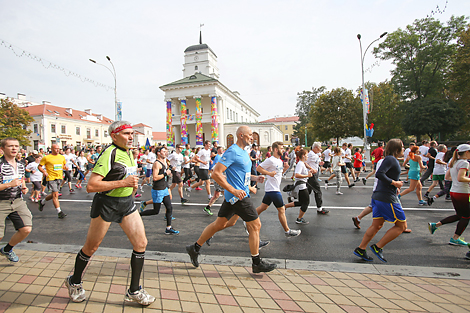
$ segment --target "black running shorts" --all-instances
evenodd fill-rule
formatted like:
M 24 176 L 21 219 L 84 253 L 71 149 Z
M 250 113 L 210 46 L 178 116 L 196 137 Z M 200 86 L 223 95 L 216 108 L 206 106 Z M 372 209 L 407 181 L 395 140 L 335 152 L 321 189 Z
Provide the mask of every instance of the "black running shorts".
M 126 197 L 110 197 L 102 194 L 96 193 L 93 199 L 90 215 L 91 218 L 97 218 L 99 215 L 105 222 L 112 222 L 121 223 L 124 216 L 130 215 L 132 213 L 137 209 L 134 203 L 133 195 Z
M 258 219 L 258 215 L 256 209 L 253 205 L 252 201 L 248 196 L 243 199 L 238 201 L 232 205 L 224 199 L 224 201 L 221 206 L 218 213 L 218 217 L 224 217 L 228 220 L 235 214 L 239 216 L 243 221 L 248 222 Z

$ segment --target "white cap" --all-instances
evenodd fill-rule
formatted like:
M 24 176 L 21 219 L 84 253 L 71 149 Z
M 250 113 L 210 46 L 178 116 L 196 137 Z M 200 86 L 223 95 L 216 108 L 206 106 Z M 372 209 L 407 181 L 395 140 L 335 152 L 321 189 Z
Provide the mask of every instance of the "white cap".
M 468 144 L 462 144 L 457 147 L 457 151 L 460 152 L 470 151 L 470 145 Z
M 38 154 L 38 151 L 37 150 L 33 150 L 32 152 L 34 155 Z

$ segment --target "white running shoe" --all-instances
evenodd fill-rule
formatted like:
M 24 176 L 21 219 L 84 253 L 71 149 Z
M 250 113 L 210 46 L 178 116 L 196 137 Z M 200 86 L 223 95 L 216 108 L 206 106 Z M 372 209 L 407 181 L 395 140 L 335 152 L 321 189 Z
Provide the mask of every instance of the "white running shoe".
M 85 299 L 85 290 L 83 289 L 82 282 L 79 284 L 72 284 L 70 281 L 72 276 L 70 275 L 65 279 L 65 283 L 68 289 L 69 294 L 69 298 L 74 302 L 83 302 Z
M 291 237 L 295 237 L 301 234 L 301 230 L 297 230 L 289 229 L 289 231 L 285 232 L 285 236 L 289 238 Z
M 338 192 L 337 190 L 336 195 L 343 195 L 343 193 L 339 191 Z
M 136 302 L 142 305 L 147 306 L 154 302 L 156 298 L 152 296 L 147 293 L 144 289 L 141 288 L 133 294 L 128 290 L 127 291 L 125 297 L 125 301 L 132 302 Z

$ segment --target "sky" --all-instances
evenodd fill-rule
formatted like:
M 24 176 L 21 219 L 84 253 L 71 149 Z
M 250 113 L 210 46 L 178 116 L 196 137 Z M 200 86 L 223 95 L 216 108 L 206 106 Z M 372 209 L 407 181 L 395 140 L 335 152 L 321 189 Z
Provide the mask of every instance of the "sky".
M 123 119 L 135 124 L 143 123 L 153 127 L 153 131 L 165 131 L 165 111 L 164 93 L 158 87 L 183 78 L 184 49 L 199 42 L 200 24 L 204 24 L 202 31 L 203 41 L 217 54 L 220 81 L 231 90 L 239 92 L 243 100 L 260 113 L 259 121 L 279 116 L 294 115 L 298 92 L 324 86 L 329 90 L 340 87 L 355 90 L 361 85 L 361 58 L 357 34 L 361 34 L 364 49 L 384 32 L 393 32 L 431 14 L 439 6 L 441 12 L 434 14 L 435 18 L 445 22 L 453 15 L 470 14 L 470 0 L 330 0 L 280 1 L 276 0 L 238 1 L 169 1 L 153 0 L 143 1 L 105 0 L 55 1 L 51 0 L 31 1 L 14 1 L 0 0 L 0 92 L 14 98 L 20 93 L 25 94 L 28 101 L 37 102 L 48 101 L 54 105 L 82 110 L 88 109 L 114 119 L 114 77 L 106 68 L 90 62 L 90 58 L 109 67 L 108 55 L 115 66 L 117 82 L 117 97 L 123 104 Z M 391 62 L 376 60 L 371 51 L 380 41 L 371 46 L 364 59 L 365 80 L 377 83 L 391 78 L 390 73 L 394 66 Z M 25 56 L 17 57 L 23 50 L 43 60 L 43 62 Z M 67 76 L 57 66 L 73 73 Z

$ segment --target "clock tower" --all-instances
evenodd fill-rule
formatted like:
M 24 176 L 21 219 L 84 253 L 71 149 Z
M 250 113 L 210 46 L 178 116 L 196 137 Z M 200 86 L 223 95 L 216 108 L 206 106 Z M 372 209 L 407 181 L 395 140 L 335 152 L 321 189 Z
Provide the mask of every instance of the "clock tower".
M 216 79 L 219 79 L 219 73 L 217 65 L 217 56 L 207 44 L 202 44 L 202 36 L 198 45 L 190 46 L 184 50 L 185 57 L 185 62 L 183 65 L 183 78 L 193 75 L 195 73 L 201 73 Z

